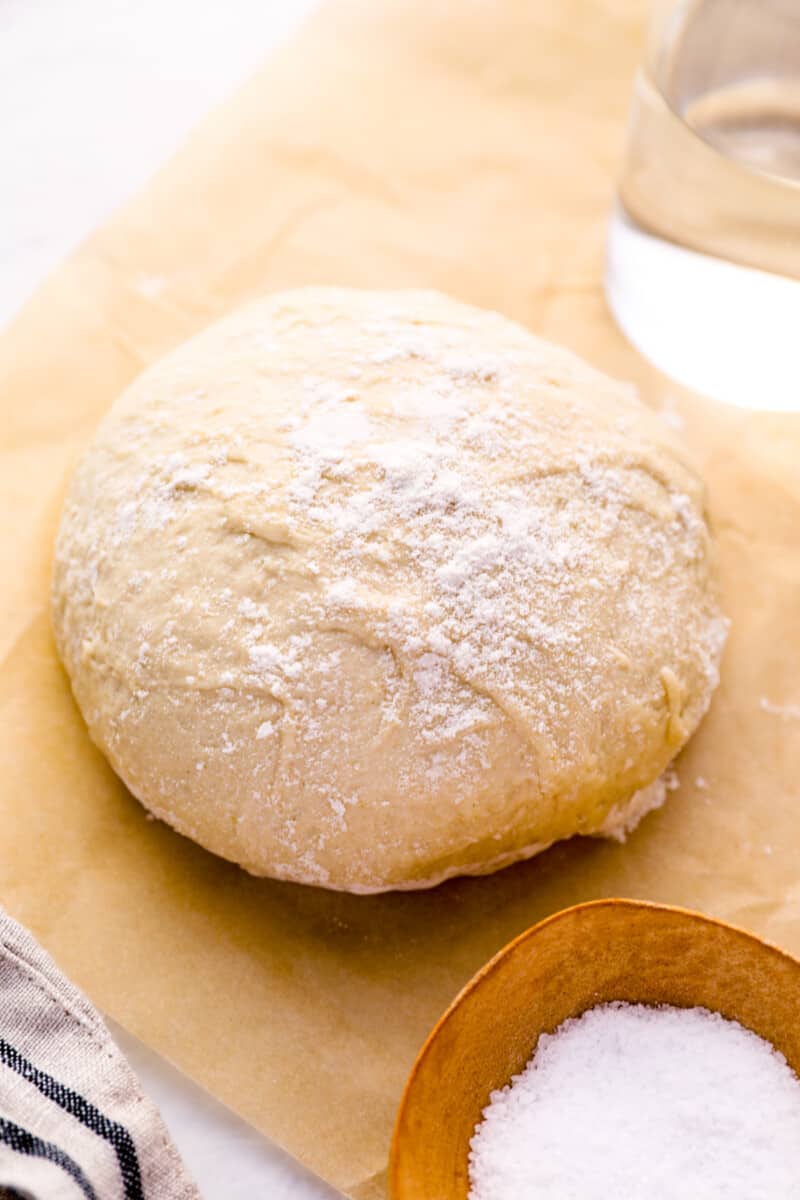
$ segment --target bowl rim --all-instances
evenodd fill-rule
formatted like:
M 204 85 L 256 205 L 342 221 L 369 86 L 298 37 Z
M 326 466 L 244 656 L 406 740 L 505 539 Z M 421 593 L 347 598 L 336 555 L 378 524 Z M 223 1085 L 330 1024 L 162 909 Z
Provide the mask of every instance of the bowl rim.
M 395 1197 L 398 1183 L 400 1130 L 415 1079 L 439 1034 L 451 1021 L 455 1012 L 486 978 L 521 944 L 534 936 L 545 927 L 570 918 L 585 910 L 609 907 L 677 914 L 702 923 L 723 928 L 740 938 L 757 944 L 772 955 L 788 961 L 800 968 L 800 960 L 779 946 L 742 927 L 687 907 L 625 897 L 603 897 L 577 903 L 550 914 L 515 936 L 482 965 L 459 991 L 435 1023 L 418 1052 L 405 1083 L 398 1107 L 391 1140 L 388 1177 L 390 1198 Z

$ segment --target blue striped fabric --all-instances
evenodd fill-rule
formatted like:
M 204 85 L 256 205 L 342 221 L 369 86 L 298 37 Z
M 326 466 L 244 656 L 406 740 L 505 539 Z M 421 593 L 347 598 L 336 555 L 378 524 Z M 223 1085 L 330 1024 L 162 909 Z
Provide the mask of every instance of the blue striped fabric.
M 185 1170 L 155 1107 L 145 1098 L 134 1075 L 95 1010 L 24 929 L 0 910 L 0 1200 L 199 1200 L 199 1194 Z

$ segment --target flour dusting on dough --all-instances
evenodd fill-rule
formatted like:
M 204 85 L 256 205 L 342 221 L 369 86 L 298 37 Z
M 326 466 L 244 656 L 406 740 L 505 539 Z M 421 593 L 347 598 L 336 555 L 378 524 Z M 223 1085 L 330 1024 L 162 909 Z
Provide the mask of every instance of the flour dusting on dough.
M 455 873 L 488 871 L 576 832 L 620 837 L 665 795 L 657 777 L 700 721 L 714 687 L 727 625 L 719 613 L 700 482 L 667 429 L 624 388 L 502 318 L 426 293 L 371 293 L 312 289 L 267 299 L 211 329 L 146 372 L 113 407 L 75 478 L 58 540 L 53 610 L 59 645 L 92 735 L 137 796 L 177 828 L 256 872 L 354 890 L 425 886 Z

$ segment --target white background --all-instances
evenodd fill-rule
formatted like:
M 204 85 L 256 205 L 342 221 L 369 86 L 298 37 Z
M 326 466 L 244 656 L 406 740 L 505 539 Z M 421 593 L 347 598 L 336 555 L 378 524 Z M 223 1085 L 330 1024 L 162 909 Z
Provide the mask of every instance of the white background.
M 56 263 L 140 186 L 181 142 L 189 128 L 249 74 L 315 5 L 309 0 L 0 0 L 0 326 L 4 325 Z M 333 1194 L 135 1040 L 115 1029 L 116 1035 L 162 1111 L 206 1200 L 320 1200 Z
M 4 323 L 35 286 L 74 245 L 127 198 L 181 142 L 189 128 L 263 61 L 314 6 L 315 0 L 0 0 L 0 324 Z

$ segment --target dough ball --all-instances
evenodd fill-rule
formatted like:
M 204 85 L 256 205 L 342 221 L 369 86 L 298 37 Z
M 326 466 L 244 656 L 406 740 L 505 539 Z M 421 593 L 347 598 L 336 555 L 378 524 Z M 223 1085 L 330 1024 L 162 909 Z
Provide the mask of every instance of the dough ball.
M 147 370 L 113 405 L 76 472 L 57 541 L 53 597 L 56 640 L 92 737 L 135 796 L 176 829 L 256 874 L 360 892 L 429 886 L 457 873 L 486 873 L 576 833 L 619 836 L 664 796 L 659 776 L 699 723 L 715 685 L 725 628 L 718 605 L 701 482 L 664 426 L 624 387 L 502 317 L 429 293 L 312 288 L 266 298 L 212 327 Z

